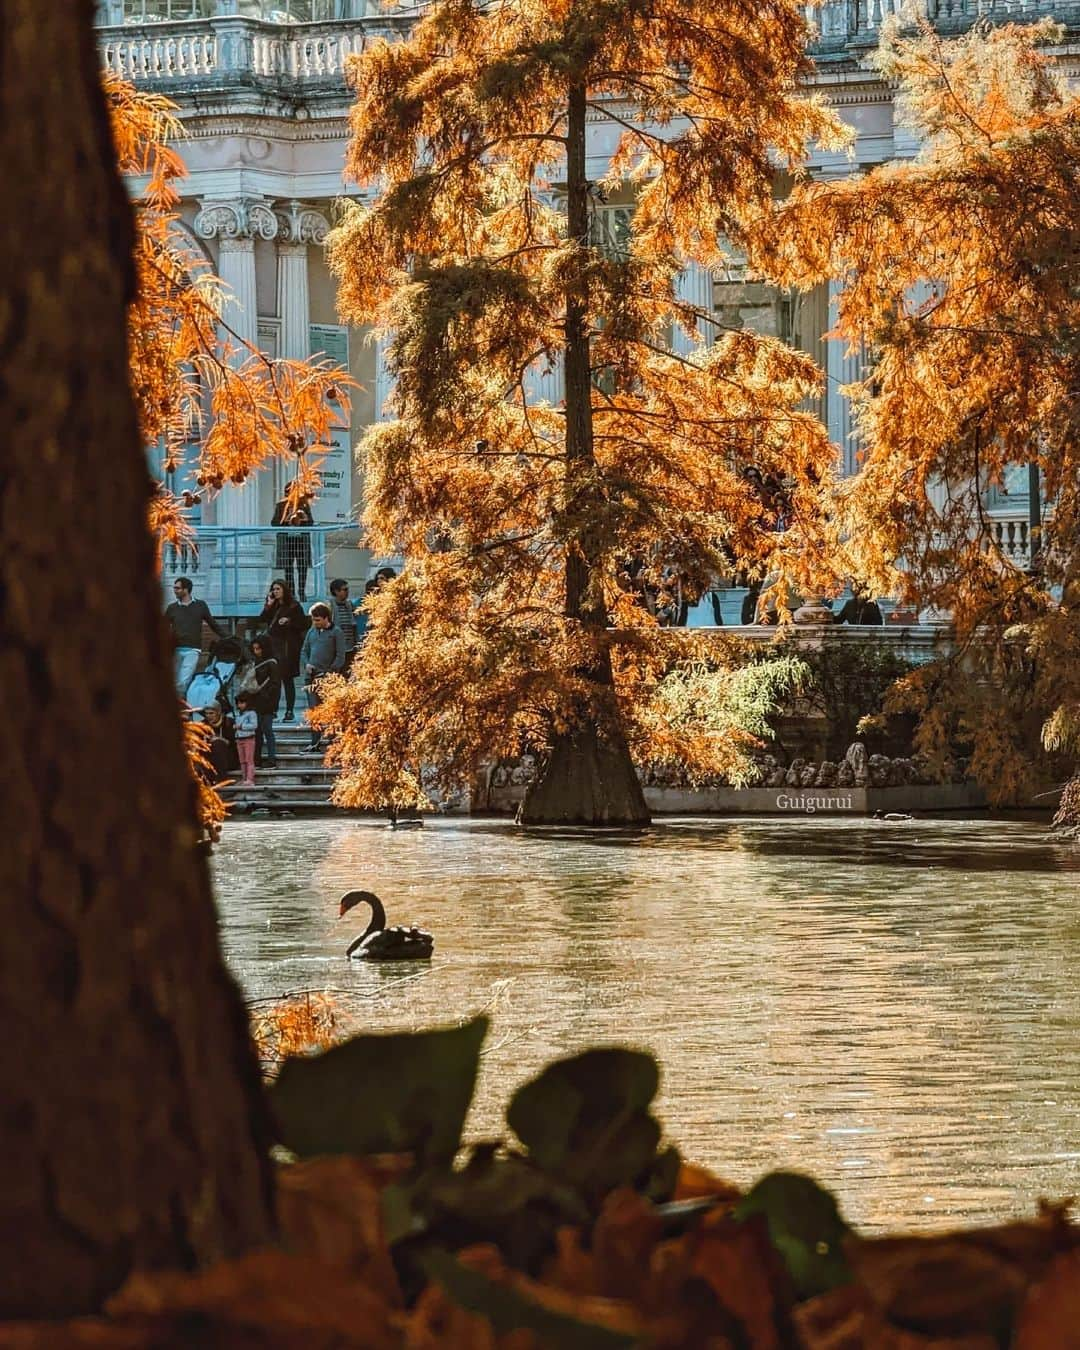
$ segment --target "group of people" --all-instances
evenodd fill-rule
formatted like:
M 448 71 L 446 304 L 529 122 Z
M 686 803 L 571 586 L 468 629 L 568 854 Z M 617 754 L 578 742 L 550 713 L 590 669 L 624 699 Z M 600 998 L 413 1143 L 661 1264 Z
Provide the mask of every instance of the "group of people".
M 670 564 L 660 567 L 658 575 L 647 572 L 644 559 L 639 555 L 624 561 L 619 578 L 622 588 L 634 594 L 637 603 L 654 615 L 660 627 L 687 627 L 691 609 L 706 599 L 709 611 L 713 626 L 724 626 L 720 591 L 710 590 L 704 594 L 691 589 L 678 569 Z M 833 623 L 863 626 L 884 624 L 883 615 L 880 607 L 860 583 L 854 582 L 851 596 L 833 615 Z M 742 599 L 739 623 L 744 626 L 777 624 L 779 617 L 774 604 L 761 613 L 759 603 L 764 582 L 743 577 L 746 592 Z M 694 623 L 700 625 L 703 621 L 699 616 Z
M 883 626 L 884 620 L 880 606 L 872 599 L 866 588 L 855 581 L 852 585 L 852 594 L 838 611 L 833 611 L 831 623 L 857 626 Z M 778 621 L 778 615 L 774 605 L 763 613 L 759 615 L 759 602 L 763 583 L 755 581 L 750 586 L 742 602 L 740 621 L 743 626 L 756 624 L 775 625 Z M 832 602 L 826 599 L 825 604 L 832 610 Z M 722 619 L 717 622 L 722 625 Z
M 239 768 L 242 784 L 253 785 L 255 767 L 276 767 L 278 753 L 273 725 L 284 694 L 283 723 L 294 723 L 297 681 L 302 681 L 309 709 L 320 704 L 319 683 L 325 675 L 347 672 L 367 629 L 367 616 L 360 603 L 351 600 L 349 582 L 339 577 L 330 583 L 330 602 L 317 602 L 305 613 L 288 580 L 280 577 L 272 582 L 259 618 L 261 629 L 249 642 L 247 663 L 237 675 L 231 706 L 222 681 L 220 694 L 209 703 L 193 709 L 192 715 L 207 723 L 213 734 L 209 753 L 216 782 Z M 178 696 L 186 703 L 202 650 L 204 624 L 221 642 L 229 641 L 204 601 L 195 599 L 190 578 L 177 577 L 173 587 L 175 598 L 165 612 L 174 643 L 174 676 Z M 396 574 L 388 566 L 367 583 L 366 595 Z M 322 749 L 321 734 L 313 728 L 308 750 Z

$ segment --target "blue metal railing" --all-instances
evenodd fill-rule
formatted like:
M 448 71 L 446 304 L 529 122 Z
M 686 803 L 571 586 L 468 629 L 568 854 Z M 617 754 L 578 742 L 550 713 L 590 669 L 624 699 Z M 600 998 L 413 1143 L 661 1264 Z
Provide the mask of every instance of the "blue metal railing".
M 177 575 L 191 578 L 196 596 L 204 600 L 214 614 L 226 617 L 250 617 L 261 613 L 271 580 L 281 577 L 291 584 L 297 599 L 309 602 L 327 597 L 327 553 L 334 544 L 356 544 L 356 528 L 337 525 L 318 525 L 304 528 L 292 527 L 279 528 L 195 527 L 193 543 L 183 546 L 165 546 L 162 561 L 162 580 L 167 602 L 173 600 L 172 587 Z

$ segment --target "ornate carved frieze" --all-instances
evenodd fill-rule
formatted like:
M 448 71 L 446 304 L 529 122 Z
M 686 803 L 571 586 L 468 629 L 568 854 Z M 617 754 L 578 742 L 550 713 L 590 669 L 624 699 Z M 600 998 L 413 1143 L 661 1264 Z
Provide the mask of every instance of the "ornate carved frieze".
M 224 243 L 261 239 L 268 241 L 277 240 L 286 245 L 322 244 L 330 227 L 327 217 L 315 207 L 294 199 L 276 208 L 267 199 L 246 197 L 233 199 L 200 199 L 200 209 L 194 221 L 194 232 L 201 240 L 217 239 Z
M 283 243 L 298 245 L 307 244 L 322 245 L 330 228 L 328 218 L 315 207 L 305 205 L 294 199 L 289 202 L 286 209 L 279 208 L 275 213 L 279 228 L 279 237 Z
M 271 241 L 277 237 L 279 227 L 277 218 L 268 201 L 256 198 L 241 198 L 229 200 L 202 199 L 201 208 L 194 222 L 195 233 L 202 239 L 240 240 L 260 238 Z

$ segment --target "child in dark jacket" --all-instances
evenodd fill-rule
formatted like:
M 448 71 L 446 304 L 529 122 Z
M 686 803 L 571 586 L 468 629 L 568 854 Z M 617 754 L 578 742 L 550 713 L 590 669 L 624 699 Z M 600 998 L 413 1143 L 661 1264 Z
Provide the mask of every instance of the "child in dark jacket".
M 276 742 L 273 729 L 273 722 L 281 695 L 282 679 L 280 668 L 273 656 L 269 637 L 257 636 L 252 641 L 251 645 L 254 662 L 254 674 L 258 684 L 253 703 L 258 720 L 255 744 L 255 766 L 276 767 Z

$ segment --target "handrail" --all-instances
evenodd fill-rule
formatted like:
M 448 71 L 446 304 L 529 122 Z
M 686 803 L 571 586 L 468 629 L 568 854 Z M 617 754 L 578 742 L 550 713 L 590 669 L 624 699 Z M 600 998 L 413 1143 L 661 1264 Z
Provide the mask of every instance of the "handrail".
M 327 558 L 333 544 L 355 548 L 358 527 L 339 524 L 323 524 L 311 526 L 259 527 L 194 526 L 190 543 L 164 546 L 160 569 L 167 599 L 172 600 L 172 586 L 176 576 L 187 576 L 215 614 L 236 617 L 253 617 L 262 610 L 270 582 L 279 576 L 288 581 L 302 602 L 327 598 Z
M 296 24 L 276 24 L 240 16 L 232 16 L 103 27 L 98 30 L 103 64 L 109 72 L 134 82 L 228 83 L 230 79 L 263 81 L 269 84 L 342 80 L 348 57 L 361 51 L 369 37 L 403 31 L 412 21 L 410 17 L 395 17 L 373 5 L 367 18 Z
M 240 15 L 102 26 L 98 29 L 103 65 L 112 73 L 138 83 L 213 84 L 259 81 L 273 87 L 283 84 L 342 84 L 347 58 L 362 51 L 369 37 L 406 33 L 419 9 L 389 14 L 377 0 L 368 0 L 367 13 L 359 18 L 281 25 Z M 1078 15 L 1078 0 L 826 0 L 806 3 L 806 15 L 816 31 L 810 50 L 824 52 L 876 42 L 884 22 L 897 15 L 903 23 L 925 16 L 943 31 L 958 31 L 985 17 L 997 21 L 1051 17 L 1069 19 Z

